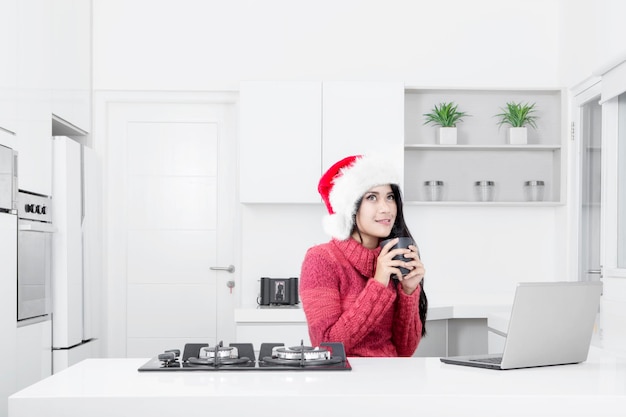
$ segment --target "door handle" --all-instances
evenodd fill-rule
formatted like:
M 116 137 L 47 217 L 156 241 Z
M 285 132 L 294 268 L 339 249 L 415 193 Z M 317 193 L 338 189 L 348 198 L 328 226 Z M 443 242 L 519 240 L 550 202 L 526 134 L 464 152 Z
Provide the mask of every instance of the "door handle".
M 210 270 L 222 271 L 226 271 L 230 273 L 234 273 L 235 269 L 235 267 L 234 265 L 230 265 L 227 267 L 210 267 Z
M 601 270 L 599 269 L 597 270 L 588 270 L 587 273 L 590 274 L 601 274 Z

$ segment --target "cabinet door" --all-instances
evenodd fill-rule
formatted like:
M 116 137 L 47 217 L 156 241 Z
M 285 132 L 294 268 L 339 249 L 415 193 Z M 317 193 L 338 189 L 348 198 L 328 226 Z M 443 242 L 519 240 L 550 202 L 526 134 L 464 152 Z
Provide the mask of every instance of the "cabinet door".
M 19 153 L 18 176 L 20 189 L 51 196 L 52 147 L 51 128 L 50 56 L 51 6 L 49 0 L 19 0 L 18 5 L 18 63 L 17 82 L 18 87 L 17 132 L 16 147 Z
M 17 216 L 0 212 L 0 278 L 0 324 L 0 332 L 2 339 L 0 346 L 0 355 L 4 358 L 17 358 L 16 342 L 17 300 Z M 3 369 L 0 379 L 0 409 L 5 413 L 7 409 L 7 397 L 15 392 L 17 380 L 16 376 L 18 360 L 6 360 Z
M 374 152 L 387 154 L 397 161 L 400 175 L 404 172 L 404 84 L 397 82 L 325 82 L 323 90 L 323 160 L 322 166 L 324 170 L 337 161 L 349 155 L 370 153 Z
M 102 168 L 99 157 L 93 149 L 85 146 L 83 150 L 83 183 L 82 187 L 83 195 L 83 218 L 82 222 L 83 256 L 83 291 L 84 295 L 83 304 L 83 339 L 97 338 L 101 334 L 100 327 L 101 295 L 99 289 L 102 284 L 103 268 L 102 221 Z
M 51 67 L 52 87 L 52 113 L 59 118 L 86 132 L 90 132 L 91 118 L 90 98 L 91 94 L 91 52 L 91 0 L 52 0 L 52 63 Z
M 52 315 L 55 319 L 53 323 L 53 347 L 65 347 L 77 345 L 83 340 L 83 270 L 82 221 L 81 169 L 81 145 L 73 140 L 66 137 L 55 137 L 53 149 L 54 158 L 52 216 L 53 225 L 59 230 L 53 234 L 52 245 L 52 280 L 53 284 L 52 301 Z
M 321 106 L 321 84 L 316 82 L 246 82 L 241 84 L 240 95 L 240 202 L 245 203 L 315 203 L 321 201 L 317 191 L 317 183 L 321 174 L 321 133 L 322 129 Z
M 17 106 L 16 92 L 17 82 L 17 0 L 2 0 L 0 3 L 0 61 L 3 63 L 0 66 L 0 129 L 14 134 L 16 130 Z M 5 143 L 8 146 L 13 144 Z
M 52 336 L 52 327 L 51 320 L 45 320 L 45 321 L 24 326 L 17 328 L 17 351 L 22 358 L 29 358 L 17 368 L 17 384 L 16 388 L 20 390 L 29 386 L 51 375 L 52 373 L 52 348 L 51 344 Z

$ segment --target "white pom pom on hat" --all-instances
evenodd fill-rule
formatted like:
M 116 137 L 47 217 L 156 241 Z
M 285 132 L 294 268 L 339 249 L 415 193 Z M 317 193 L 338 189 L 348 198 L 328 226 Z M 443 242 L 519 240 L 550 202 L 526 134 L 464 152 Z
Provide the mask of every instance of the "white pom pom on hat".
M 323 225 L 325 232 L 336 239 L 343 240 L 349 238 L 353 228 L 354 216 L 357 210 L 356 204 L 368 190 L 379 185 L 391 184 L 400 185 L 400 177 L 393 162 L 381 155 L 354 155 L 342 159 L 329 168 L 319 181 L 318 190 L 327 208 L 329 214 L 323 218 Z

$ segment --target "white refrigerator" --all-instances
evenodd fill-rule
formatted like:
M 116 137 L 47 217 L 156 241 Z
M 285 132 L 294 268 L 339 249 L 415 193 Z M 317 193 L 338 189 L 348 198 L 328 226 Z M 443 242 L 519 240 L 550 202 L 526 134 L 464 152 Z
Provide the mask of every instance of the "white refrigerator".
M 17 215 L 0 211 L 0 333 L 3 339 L 0 343 L 0 357 L 6 358 L 0 377 L 0 416 L 7 415 L 7 398 L 17 390 L 17 379 L 18 361 L 17 342 L 16 328 L 17 306 L 17 238 L 18 234 L 17 227 Z
M 102 274 L 101 249 L 100 205 L 101 185 L 98 159 L 92 150 L 67 137 L 56 136 L 53 142 L 53 223 L 57 229 L 52 242 L 52 358 L 53 374 L 85 359 L 99 356 L 99 290 Z

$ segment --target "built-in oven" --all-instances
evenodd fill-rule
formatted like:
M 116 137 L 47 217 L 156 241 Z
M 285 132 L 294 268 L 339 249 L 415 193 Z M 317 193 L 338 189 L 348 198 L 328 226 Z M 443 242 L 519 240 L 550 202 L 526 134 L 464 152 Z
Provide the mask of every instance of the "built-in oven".
M 17 313 L 18 323 L 25 324 L 50 319 L 51 309 L 52 235 L 55 230 L 52 223 L 50 198 L 45 196 L 20 190 L 18 194 L 18 270 Z

